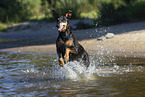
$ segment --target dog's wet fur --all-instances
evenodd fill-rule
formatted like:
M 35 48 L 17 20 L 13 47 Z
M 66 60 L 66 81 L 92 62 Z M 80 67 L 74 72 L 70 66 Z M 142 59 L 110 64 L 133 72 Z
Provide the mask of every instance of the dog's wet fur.
M 53 15 L 57 22 L 57 25 L 56 25 L 58 29 L 59 34 L 56 41 L 56 45 L 58 57 L 59 65 L 63 67 L 65 63 L 66 64 L 69 61 L 75 61 L 75 60 L 82 63 L 87 67 L 89 67 L 90 62 L 89 61 L 89 57 L 86 51 L 85 50 L 78 42 L 71 30 L 71 27 L 69 25 L 69 21 L 67 21 L 71 18 L 72 14 L 72 11 L 68 10 L 70 11 L 64 16 L 59 16 L 53 9 L 52 11 Z

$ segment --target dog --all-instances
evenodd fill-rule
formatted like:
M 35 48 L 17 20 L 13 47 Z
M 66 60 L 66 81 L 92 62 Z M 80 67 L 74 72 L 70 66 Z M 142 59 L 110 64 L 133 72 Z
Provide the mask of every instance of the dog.
M 52 13 L 57 22 L 56 26 L 57 26 L 59 34 L 56 41 L 56 46 L 58 57 L 58 59 L 59 65 L 63 67 L 64 65 L 65 64 L 70 61 L 78 61 L 82 63 L 87 67 L 89 67 L 90 61 L 89 63 L 89 58 L 88 54 L 85 50 L 78 42 L 71 30 L 71 28 L 69 24 L 69 19 L 70 19 L 72 15 L 72 11 L 70 10 L 64 15 L 66 16 L 59 16 L 54 9 L 53 11 L 52 9 Z

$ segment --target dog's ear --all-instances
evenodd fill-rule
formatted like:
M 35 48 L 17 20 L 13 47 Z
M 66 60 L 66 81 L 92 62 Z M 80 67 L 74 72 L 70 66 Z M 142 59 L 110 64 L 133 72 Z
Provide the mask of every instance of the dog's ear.
M 70 9 L 68 13 L 66 13 L 66 17 L 69 19 L 70 19 L 72 15 L 72 11 Z
M 58 19 L 59 17 L 59 16 L 54 9 L 53 11 L 52 9 L 52 13 L 55 19 Z

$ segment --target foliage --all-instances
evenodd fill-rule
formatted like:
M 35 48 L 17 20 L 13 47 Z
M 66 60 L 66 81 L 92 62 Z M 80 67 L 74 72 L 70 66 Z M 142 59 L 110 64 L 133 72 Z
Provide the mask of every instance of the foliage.
M 14 22 L 19 22 L 27 20 L 36 20 L 47 19 L 52 20 L 52 15 L 51 11 L 52 9 L 56 10 L 59 14 L 64 15 L 68 10 L 72 10 L 73 14 L 72 18 L 94 18 L 96 19 L 96 23 L 98 23 L 101 25 L 107 25 L 125 22 L 140 19 L 145 19 L 145 0 L 0 0 L 0 22 L 5 23 Z
M 25 19 L 23 20 L 27 19 L 31 19 L 31 17 L 34 18 L 32 17 L 36 15 L 37 16 L 38 16 L 40 11 L 40 8 L 39 8 L 41 4 L 41 0 L 22 0 L 21 3 L 22 10 L 21 11 L 21 15 L 22 19 Z
M 106 25 L 119 23 L 123 22 L 128 21 L 127 15 L 126 12 L 127 14 L 126 10 L 127 6 L 126 5 L 123 1 L 124 0 L 110 0 L 110 2 L 102 2 L 102 7 L 100 9 L 100 15 L 99 13 L 98 23 L 102 25 Z
M 97 11 L 93 10 L 89 12 L 81 12 L 80 15 L 81 18 L 88 18 L 93 19 L 98 17 Z
M 129 10 L 128 9 L 130 19 L 145 19 L 145 0 L 134 0 L 136 1 L 132 1 L 130 5 Z
M 0 21 L 3 22 L 8 22 L 9 20 L 18 21 L 20 20 L 17 20 L 18 16 L 19 13 L 20 15 L 20 9 L 22 8 L 19 7 L 20 3 L 18 2 L 16 1 L 18 0 L 1 0 L 0 3 Z
M 99 18 L 96 19 L 98 20 L 94 21 L 100 25 L 109 25 L 121 23 L 125 22 L 132 21 L 139 19 L 145 19 L 145 1 L 143 0 L 106 0 L 109 2 L 105 2 L 105 1 L 101 3 L 101 6 L 99 10 Z
M 58 6 L 55 6 L 55 10 L 59 13 L 61 14 L 65 14 L 67 12 L 65 11 L 71 10 L 73 13 L 73 18 L 77 18 L 80 17 L 81 10 L 82 8 L 81 7 L 85 4 L 85 0 L 56 0 L 56 5 Z
M 18 22 L 20 21 L 33 19 L 38 18 L 44 16 L 45 18 L 45 16 L 48 11 L 48 4 L 47 0 L 1 0 L 0 5 L 0 21 L 3 22 L 10 22 L 8 21 Z
M 2 23 L 0 23 L 0 31 L 1 31 L 7 27 Z

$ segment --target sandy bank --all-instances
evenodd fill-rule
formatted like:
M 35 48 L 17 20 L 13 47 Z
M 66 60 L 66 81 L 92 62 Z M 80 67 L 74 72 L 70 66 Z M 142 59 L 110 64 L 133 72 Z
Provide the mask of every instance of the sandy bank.
M 145 22 L 138 22 L 136 23 L 131 23 L 118 25 L 107 27 L 96 28 L 81 30 L 74 30 L 73 32 L 79 41 L 79 43 L 83 45 L 83 46 L 89 54 L 94 54 L 94 53 L 98 54 L 100 51 L 103 52 L 104 55 L 108 55 L 122 57 L 128 58 L 126 57 L 139 58 L 145 58 Z M 46 41 L 46 38 L 49 43 L 44 45 L 45 44 L 38 45 L 40 44 L 32 45 L 24 45 L 16 47 L 13 47 L 1 49 L 2 50 L 11 51 L 36 52 L 47 52 L 56 53 L 55 40 L 57 36 L 56 33 L 51 35 L 51 33 L 53 33 L 53 30 L 50 31 L 52 31 L 50 34 L 49 32 L 49 37 L 45 38 L 41 37 L 42 40 L 40 41 Z M 97 41 L 97 37 L 104 35 L 109 32 L 111 32 L 115 34 L 115 37 L 110 39 L 106 39 L 102 41 Z M 39 40 L 37 33 L 34 33 L 37 39 L 38 40 L 34 42 L 37 43 Z M 33 32 L 31 32 L 31 35 L 33 35 Z M 56 29 L 54 30 L 55 32 L 56 30 Z M 29 42 L 28 40 L 27 42 Z

